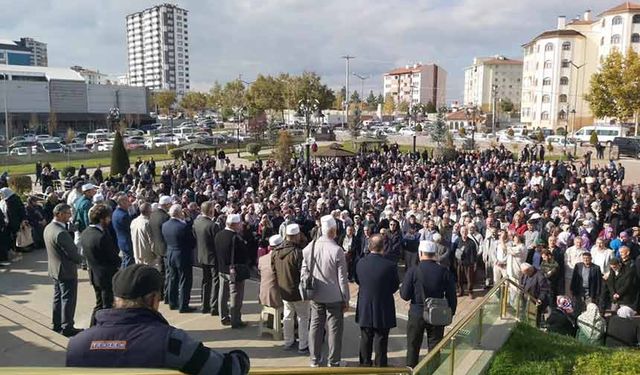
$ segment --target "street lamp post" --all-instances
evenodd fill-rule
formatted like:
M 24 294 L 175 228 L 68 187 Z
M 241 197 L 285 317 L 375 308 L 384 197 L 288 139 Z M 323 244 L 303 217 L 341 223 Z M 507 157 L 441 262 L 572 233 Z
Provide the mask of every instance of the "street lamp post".
M 573 118 L 572 125 L 572 133 L 576 134 L 575 133 L 575 127 L 576 115 L 576 111 L 574 107 L 571 112 Z M 574 158 L 577 154 L 577 142 L 574 142 Z M 566 134 L 567 132 L 565 130 L 565 148 L 566 146 Z
M 237 130 L 236 128 L 237 134 L 236 144 L 237 148 L 237 157 L 240 158 L 240 127 L 243 120 L 244 112 L 247 110 L 243 107 L 234 107 L 233 109 L 236 116 L 237 126 Z
M 475 106 L 471 108 L 467 108 L 465 112 L 465 116 L 467 120 L 467 122 L 471 124 L 471 147 L 473 151 L 475 148 L 475 132 L 477 131 L 476 122 L 476 115 L 478 110 Z
M 301 99 L 298 103 L 298 109 L 299 113 L 303 115 L 305 119 L 306 127 L 306 139 L 305 143 L 306 163 L 306 173 L 307 179 L 309 178 L 310 166 L 310 145 L 309 141 L 310 137 L 310 116 L 318 112 L 319 110 L 319 101 L 316 99 L 304 98 L 306 99 Z
M 9 143 L 9 128 L 8 115 L 7 96 L 8 74 L 6 73 L 2 73 L 3 79 L 3 88 L 4 106 L 5 128 L 5 143 L 8 147 Z M 7 147 L 7 151 L 8 153 L 8 149 Z
M 577 107 L 578 85 L 579 81 L 578 80 L 581 67 L 582 69 L 586 64 L 577 65 L 572 61 L 570 59 L 569 63 L 576 69 L 575 91 L 574 100 L 574 104 L 572 112 L 573 116 L 572 129 L 572 133 L 575 134 L 576 109 Z M 577 141 L 574 145 L 574 157 L 577 153 Z

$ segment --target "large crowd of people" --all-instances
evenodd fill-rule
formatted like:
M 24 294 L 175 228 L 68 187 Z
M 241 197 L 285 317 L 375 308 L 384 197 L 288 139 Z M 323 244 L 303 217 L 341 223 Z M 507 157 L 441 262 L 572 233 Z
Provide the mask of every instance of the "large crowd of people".
M 474 152 L 460 152 L 453 160 L 443 161 L 427 153 L 400 153 L 398 145 L 383 145 L 379 150 L 359 153 L 353 158 L 315 159 L 308 169 L 302 157 L 293 158 L 290 165 L 282 166 L 273 161 L 257 161 L 250 165 L 233 165 L 215 155 L 188 153 L 174 162 L 159 167 L 152 161 L 138 160 L 125 176 L 105 177 L 100 169 L 68 177 L 64 193 L 45 186 L 45 201 L 28 198 L 26 208 L 16 215 L 16 196 L 7 188 L 0 189 L 3 224 L 0 237 L 15 239 L 24 228 L 23 220 L 32 228 L 33 240 L 45 245 L 49 256 L 49 272 L 54 281 L 53 329 L 68 336 L 85 335 L 73 325 L 77 287 L 77 267 L 87 267 L 97 297 L 90 332 L 93 338 L 127 296 L 117 295 L 114 275 L 140 263 L 160 271 L 159 301 L 182 313 L 198 311 L 219 317 L 221 324 L 239 330 L 248 324 L 241 318 L 246 279 L 260 278 L 260 303 L 282 311 L 284 339 L 284 348 L 310 357 L 310 366 L 340 366 L 345 314 L 351 300 L 349 283 L 360 285 L 355 318 L 361 330 L 360 366 L 386 366 L 389 331 L 396 326 L 395 292 L 409 302 L 406 365 L 416 366 L 425 330 L 430 350 L 444 335 L 444 325 L 427 319 L 427 310 L 440 308 L 439 299 L 455 314 L 457 296 L 475 297 L 504 277 L 514 280 L 537 301 L 539 325 L 547 330 L 593 339 L 595 326 L 602 327 L 597 341 L 613 346 L 638 344 L 638 338 L 623 334 L 640 325 L 636 316 L 640 294 L 640 192 L 637 186 L 625 184 L 625 168 L 613 161 L 605 165 L 545 160 L 537 157 L 517 158 L 502 146 Z M 190 302 L 194 266 L 202 268 L 201 305 L 193 306 Z M 0 241 L 0 261 L 6 261 L 11 241 Z M 153 298 L 137 293 L 139 306 L 153 305 Z M 328 353 L 322 353 L 323 341 L 328 344 Z M 583 323 L 600 319 L 600 325 Z

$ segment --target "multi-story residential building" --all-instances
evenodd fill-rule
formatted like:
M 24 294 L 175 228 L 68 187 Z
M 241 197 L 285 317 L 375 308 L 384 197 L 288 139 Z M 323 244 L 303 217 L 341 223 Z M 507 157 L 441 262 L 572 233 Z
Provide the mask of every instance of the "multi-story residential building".
M 415 64 L 392 70 L 384 75 L 384 96 L 391 95 L 396 103 L 406 102 L 411 106 L 421 103 L 426 104 L 430 102 L 439 107 L 446 104 L 446 84 L 447 72 L 441 67 L 435 64 Z
M 48 67 L 48 59 L 47 44 L 42 42 L 37 41 L 32 38 L 24 37 L 15 42 L 21 46 L 30 49 L 32 52 L 31 66 L 37 66 Z
M 47 66 L 47 45 L 44 43 L 36 41 L 31 38 L 22 38 L 18 41 L 0 40 L 0 64 L 31 66 Z
M 524 57 L 521 108 L 521 122 L 536 127 L 576 129 L 593 123 L 594 119 L 588 103 L 583 97 L 590 91 L 590 78 L 599 69 L 602 62 L 613 49 L 624 52 L 631 48 L 637 52 L 640 51 L 640 4 L 626 2 L 599 14 L 598 19 L 594 19 L 590 11 L 586 11 L 582 17 L 567 21 L 564 16 L 559 16 L 556 29 L 543 32 L 524 45 Z
M 519 111 L 521 97 L 522 61 L 507 58 L 501 55 L 497 55 L 492 57 L 486 57 L 474 58 L 473 65 L 465 68 L 464 106 L 475 106 L 482 109 L 482 111 L 487 113 L 493 111 L 492 103 L 497 102 L 499 99 L 511 101 L 514 106 L 514 111 Z
M 162 4 L 127 16 L 128 69 L 130 84 L 134 86 L 142 86 L 157 90 L 173 90 L 180 96 L 190 89 L 189 64 L 189 52 L 188 11 L 171 4 Z
M 70 69 L 75 71 L 81 75 L 85 80 L 86 84 L 105 84 L 108 82 L 107 75 L 90 69 L 84 68 L 80 66 L 72 66 Z

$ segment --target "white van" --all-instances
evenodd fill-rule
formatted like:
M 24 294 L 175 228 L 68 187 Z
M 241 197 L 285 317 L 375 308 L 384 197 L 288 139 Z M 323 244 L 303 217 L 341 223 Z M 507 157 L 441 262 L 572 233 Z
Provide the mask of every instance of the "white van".
M 90 147 L 97 143 L 108 140 L 108 135 L 109 134 L 100 132 L 101 133 L 88 133 L 86 137 L 85 144 L 88 147 Z
M 198 131 L 196 128 L 188 127 L 180 127 L 178 128 L 173 130 L 174 135 L 179 138 L 185 138 L 186 136 L 193 135 Z
M 581 145 L 590 141 L 592 132 L 595 131 L 598 136 L 599 142 L 604 143 L 610 144 L 614 138 L 618 137 L 623 136 L 623 132 L 622 128 L 618 126 L 604 125 L 594 125 L 592 126 L 586 126 L 580 129 L 575 132 L 574 137 L 579 144 Z

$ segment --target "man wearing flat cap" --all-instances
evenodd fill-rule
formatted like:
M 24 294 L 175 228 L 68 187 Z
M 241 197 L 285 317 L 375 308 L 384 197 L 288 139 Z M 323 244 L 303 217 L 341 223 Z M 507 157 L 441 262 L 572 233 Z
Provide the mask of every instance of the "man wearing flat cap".
M 235 350 L 224 354 L 207 348 L 201 343 L 188 336 L 185 331 L 172 327 L 158 311 L 163 285 L 162 275 L 151 266 L 136 264 L 118 271 L 113 278 L 113 289 L 115 297 L 115 308 L 98 311 L 96 315 L 96 325 L 71 339 L 67 348 L 66 365 L 70 367 L 119 367 L 142 368 L 165 368 L 174 369 L 189 374 L 247 374 L 250 367 L 249 357 L 243 351 Z

